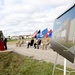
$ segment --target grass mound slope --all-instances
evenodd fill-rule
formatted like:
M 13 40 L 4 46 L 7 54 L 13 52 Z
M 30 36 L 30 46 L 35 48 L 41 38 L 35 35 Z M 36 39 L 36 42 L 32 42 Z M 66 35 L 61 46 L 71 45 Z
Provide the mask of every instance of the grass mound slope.
M 24 56 L 11 52 L 2 53 L 4 52 L 0 53 L 0 75 L 52 75 L 53 65 L 52 63 L 48 63 L 44 61 L 40 60 L 42 61 L 36 60 L 35 60 L 31 57 Z M 55 75 L 63 75 L 63 72 L 58 70 L 55 70 Z M 75 74 L 71 74 L 71 75 L 75 75 Z

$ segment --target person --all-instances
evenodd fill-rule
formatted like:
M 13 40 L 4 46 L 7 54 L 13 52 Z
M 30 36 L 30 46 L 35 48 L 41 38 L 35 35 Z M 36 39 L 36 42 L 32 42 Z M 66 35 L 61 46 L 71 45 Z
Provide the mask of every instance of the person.
M 33 46 L 34 42 L 34 39 L 33 36 L 30 42 L 28 42 L 27 47 L 28 48 L 30 47 L 28 46 Z
M 41 39 L 39 38 L 36 42 L 35 44 L 34 42 L 34 48 L 37 49 L 35 48 L 39 49 L 39 45 L 41 44 Z
M 21 47 L 22 45 L 23 43 L 24 45 L 24 37 L 23 36 L 19 36 L 18 39 L 18 43 L 17 41 L 16 46 Z
M 45 50 L 47 50 L 47 48 L 50 43 L 50 38 L 48 37 L 46 38 L 45 36 L 42 40 L 43 45 L 42 49 Z
M 38 40 L 34 39 L 34 47 L 36 50 L 37 41 Z
M 39 45 L 41 44 L 41 39 L 39 38 L 37 42 L 37 49 L 39 49 Z
M 7 50 L 7 37 L 6 39 L 3 35 L 3 39 L 4 45 L 5 50 Z
M 0 41 L 0 51 L 3 51 L 4 49 L 4 45 L 3 38 L 1 38 Z

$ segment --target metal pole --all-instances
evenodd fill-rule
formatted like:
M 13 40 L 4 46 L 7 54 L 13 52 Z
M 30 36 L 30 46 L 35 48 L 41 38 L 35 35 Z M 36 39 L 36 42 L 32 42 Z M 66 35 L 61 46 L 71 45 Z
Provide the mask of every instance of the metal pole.
M 53 69 L 52 75 L 54 75 L 54 72 L 56 67 L 58 55 L 58 54 L 57 52 L 56 58 Z
M 64 58 L 64 75 L 66 75 L 66 58 Z

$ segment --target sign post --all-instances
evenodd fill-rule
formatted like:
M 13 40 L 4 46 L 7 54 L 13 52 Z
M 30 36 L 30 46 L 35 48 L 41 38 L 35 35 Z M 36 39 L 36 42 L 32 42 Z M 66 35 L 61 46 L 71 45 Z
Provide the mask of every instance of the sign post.
M 66 75 L 66 58 L 64 58 L 64 75 Z
M 58 54 L 57 52 L 56 58 L 53 69 L 52 75 L 54 75 L 54 72 L 56 67 L 58 55 Z

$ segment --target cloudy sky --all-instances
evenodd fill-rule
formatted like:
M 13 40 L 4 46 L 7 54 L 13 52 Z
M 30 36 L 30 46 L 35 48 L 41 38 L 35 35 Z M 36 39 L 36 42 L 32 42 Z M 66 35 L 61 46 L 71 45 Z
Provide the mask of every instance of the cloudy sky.
M 44 28 L 53 29 L 53 24 L 55 19 L 59 16 L 69 8 L 74 5 L 75 1 L 75 0 L 0 0 L 0 30 L 2 30 L 4 35 L 7 36 L 22 35 L 31 34 L 35 32 L 35 31 L 40 29 L 41 30 L 46 29 Z

